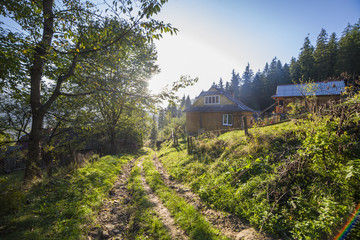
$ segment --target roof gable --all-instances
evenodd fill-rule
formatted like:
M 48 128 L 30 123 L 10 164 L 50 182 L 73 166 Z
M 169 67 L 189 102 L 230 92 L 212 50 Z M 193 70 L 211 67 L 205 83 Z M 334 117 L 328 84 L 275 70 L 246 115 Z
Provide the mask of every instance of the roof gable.
M 291 97 L 310 96 L 339 95 L 345 91 L 345 84 L 343 80 L 339 81 L 318 82 L 309 84 L 304 84 L 282 85 L 278 85 L 276 95 L 271 96 L 274 98 L 279 97 Z
M 250 108 L 240 101 L 232 97 L 231 94 L 226 91 L 219 88 L 213 86 L 207 91 L 202 91 L 199 95 L 195 100 L 193 104 L 190 108 L 184 110 L 184 112 L 193 112 L 197 111 L 201 112 L 205 112 L 209 111 L 210 112 L 231 111 L 249 111 L 254 112 L 254 110 Z M 197 101 L 201 101 L 202 97 L 206 96 L 210 96 L 212 95 L 221 95 L 227 98 L 229 101 L 233 103 L 234 104 L 228 105 L 230 104 L 224 105 L 221 104 L 217 105 L 195 106 L 194 106 Z

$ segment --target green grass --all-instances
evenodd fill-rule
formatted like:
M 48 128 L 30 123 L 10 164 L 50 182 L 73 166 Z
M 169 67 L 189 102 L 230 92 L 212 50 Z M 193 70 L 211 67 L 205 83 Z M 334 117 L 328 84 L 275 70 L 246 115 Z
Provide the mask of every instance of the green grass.
M 128 235 L 129 239 L 172 239 L 168 231 L 159 218 L 153 207 L 153 204 L 148 200 L 147 195 L 142 185 L 140 173 L 140 168 L 136 164 L 132 171 L 129 179 L 128 188 L 132 196 L 131 206 L 130 206 L 132 214 L 131 222 L 130 222 Z
M 309 115 L 308 119 L 297 120 L 275 125 L 249 129 L 250 137 L 245 137 L 243 131 L 237 131 L 229 132 L 219 136 L 201 137 L 194 139 L 194 149 L 192 154 L 188 154 L 185 143 L 181 143 L 178 147 L 174 148 L 171 143 L 165 143 L 158 152 L 159 159 L 171 175 L 191 187 L 210 207 L 228 212 L 246 219 L 256 228 L 278 236 L 282 238 L 290 236 L 297 239 L 320 239 L 329 238 L 339 230 L 343 221 L 347 219 L 349 215 L 359 202 L 360 163 L 359 124 L 360 120 L 357 114 L 341 118 L 337 115 L 317 117 Z M 337 110 L 337 114 L 342 112 Z
M 0 239 L 81 239 L 86 232 L 87 226 L 93 222 L 97 212 L 102 204 L 103 199 L 107 197 L 108 192 L 112 186 L 120 172 L 123 164 L 125 164 L 135 156 L 125 155 L 120 157 L 106 156 L 95 162 L 87 164 L 86 166 L 75 170 L 67 175 L 59 175 L 46 179 L 26 192 L 22 192 L 24 201 L 18 201 L 19 209 L 0 215 L 0 226 L 2 226 L 0 234 Z M 15 179 L 15 176 L 11 182 L 7 181 L 5 182 L 19 185 L 20 178 Z
M 150 152 L 144 160 L 143 164 L 146 177 L 146 180 L 150 186 L 160 198 L 173 216 L 176 222 L 186 233 L 191 239 L 228 239 L 221 235 L 220 231 L 211 226 L 211 224 L 205 220 L 205 219 L 193 206 L 188 204 L 183 198 L 177 195 L 175 191 L 167 188 L 161 178 L 160 174 L 155 168 L 153 164 L 152 159 L 154 153 Z

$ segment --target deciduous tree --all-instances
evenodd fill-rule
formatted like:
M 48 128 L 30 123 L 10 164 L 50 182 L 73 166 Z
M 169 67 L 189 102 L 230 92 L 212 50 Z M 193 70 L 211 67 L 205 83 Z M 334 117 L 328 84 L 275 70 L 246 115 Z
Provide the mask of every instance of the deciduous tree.
M 30 89 L 29 101 L 31 108 L 31 127 L 28 160 L 26 166 L 25 179 L 30 180 L 36 177 L 43 177 L 40 168 L 44 120 L 45 115 L 57 99 L 62 95 L 70 96 L 73 92 L 64 92 L 63 86 L 67 83 L 72 83 L 76 86 L 82 84 L 86 84 L 94 80 L 81 77 L 83 71 L 81 63 L 96 63 L 96 54 L 109 47 L 121 42 L 130 35 L 136 32 L 148 40 L 161 37 L 161 32 L 177 32 L 170 25 L 154 19 L 153 16 L 159 12 L 166 0 L 135 0 L 131 1 L 115 0 L 110 4 L 105 1 L 107 9 L 101 12 L 96 5 L 88 1 L 64 1 L 42 0 L 32 1 L 28 0 L 22 1 L 9 0 L 0 2 L 0 14 L 15 22 L 19 27 L 6 29 L 1 25 L 0 30 L 0 54 L 1 71 L 0 76 L 2 89 L 15 89 L 19 83 Z M 44 91 L 44 81 L 48 81 L 50 87 Z M 74 89 L 77 94 L 81 94 Z

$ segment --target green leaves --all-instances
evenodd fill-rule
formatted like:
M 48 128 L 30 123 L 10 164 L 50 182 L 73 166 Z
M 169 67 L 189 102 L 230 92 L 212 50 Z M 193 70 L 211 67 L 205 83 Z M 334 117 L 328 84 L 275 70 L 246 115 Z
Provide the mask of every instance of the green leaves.
M 113 141 L 118 135 L 125 135 L 141 145 L 146 130 L 146 106 L 156 102 L 147 93 L 147 79 L 158 70 L 155 48 L 151 40 L 161 38 L 163 33 L 175 34 L 178 30 L 169 25 L 152 17 L 159 12 L 166 1 L 125 0 L 115 0 L 102 13 L 96 4 L 86 0 L 40 1 L 25 0 L 21 1 L 0 1 L 0 14 L 13 20 L 17 25 L 7 29 L 1 23 L 0 28 L 0 92 L 5 90 L 11 93 L 12 99 L 21 99 L 23 103 L 31 105 L 31 113 L 38 116 L 46 115 L 46 126 L 43 126 L 44 118 L 34 122 L 39 125 L 30 131 L 38 136 L 40 129 L 47 128 L 62 129 L 71 127 L 80 129 L 85 126 L 92 124 L 99 128 L 106 129 L 107 134 L 122 133 L 112 137 Z M 41 149 L 29 150 L 31 156 L 40 156 Z M 79 97 L 75 100 L 64 100 L 65 96 Z M 40 146 L 40 137 L 37 137 L 37 143 L 29 146 Z M 89 98 L 90 94 L 96 94 L 95 98 Z M 139 15 L 134 14 L 138 9 Z
M 344 178 L 347 180 L 356 181 L 360 180 L 360 159 L 354 159 L 356 160 L 352 160 L 347 163 L 345 170 L 346 177 Z

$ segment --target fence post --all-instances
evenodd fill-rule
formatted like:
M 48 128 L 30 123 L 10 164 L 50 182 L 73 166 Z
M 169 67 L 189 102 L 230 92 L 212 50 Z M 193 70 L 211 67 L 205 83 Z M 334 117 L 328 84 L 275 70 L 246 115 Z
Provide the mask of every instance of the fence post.
M 189 136 L 187 138 L 188 154 L 190 154 L 192 151 L 192 138 L 193 137 Z
M 172 140 L 174 145 L 178 145 L 177 136 L 175 131 L 173 129 L 172 132 Z
M 245 115 L 243 118 L 244 131 L 246 136 L 248 136 L 248 131 L 247 118 Z

